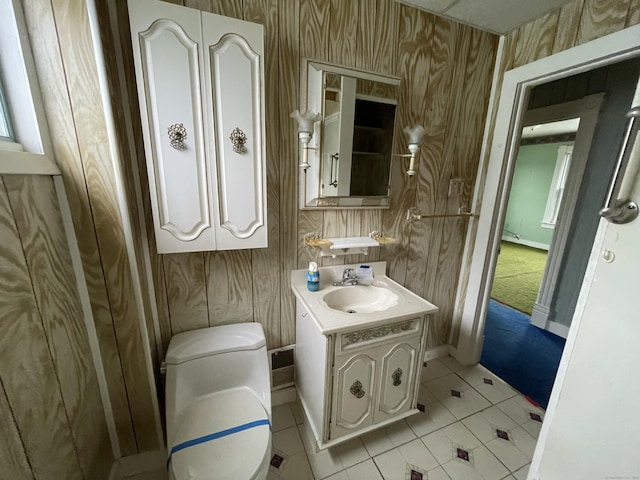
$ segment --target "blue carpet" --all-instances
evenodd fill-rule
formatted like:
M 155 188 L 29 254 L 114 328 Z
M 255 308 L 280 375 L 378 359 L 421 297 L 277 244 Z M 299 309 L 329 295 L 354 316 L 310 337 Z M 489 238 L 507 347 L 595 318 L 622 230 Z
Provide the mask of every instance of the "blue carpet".
M 529 316 L 496 301 L 490 300 L 484 332 L 485 337 L 483 350 L 480 363 L 520 392 L 529 397 L 546 409 L 565 342 L 563 338 L 529 324 Z

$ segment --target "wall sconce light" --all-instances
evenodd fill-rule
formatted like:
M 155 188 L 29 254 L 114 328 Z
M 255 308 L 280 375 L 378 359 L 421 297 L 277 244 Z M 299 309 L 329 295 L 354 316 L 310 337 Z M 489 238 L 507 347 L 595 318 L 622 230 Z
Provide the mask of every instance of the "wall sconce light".
M 311 166 L 308 162 L 308 150 L 317 150 L 314 148 L 308 146 L 313 135 L 315 121 L 316 122 L 322 119 L 322 115 L 314 113 L 310 111 L 305 111 L 301 113 L 299 110 L 295 110 L 290 116 L 298 121 L 298 135 L 302 150 L 302 158 L 299 167 L 305 171 Z
M 393 155 L 400 157 L 410 157 L 410 163 L 409 168 L 406 173 L 410 176 L 415 175 L 415 162 L 416 156 L 420 149 L 420 145 L 426 129 L 422 126 L 417 124 L 412 128 L 406 127 L 402 130 L 408 135 L 408 146 L 409 154 L 399 154 Z

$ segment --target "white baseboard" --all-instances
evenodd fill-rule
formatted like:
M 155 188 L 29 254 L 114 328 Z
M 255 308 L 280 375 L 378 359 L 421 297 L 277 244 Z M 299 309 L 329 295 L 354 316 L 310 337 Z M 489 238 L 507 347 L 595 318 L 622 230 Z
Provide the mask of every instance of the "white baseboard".
M 431 349 L 427 349 L 424 354 L 424 361 L 429 361 L 450 355 L 451 345 L 442 345 Z
M 546 329 L 550 312 L 549 308 L 538 303 L 535 303 L 533 307 L 532 312 L 530 319 L 530 323 L 535 326 L 542 329 Z
M 553 321 L 548 321 L 545 330 L 546 330 L 559 336 L 565 339 L 567 339 L 570 327 Z
M 510 236 L 503 235 L 501 240 L 508 242 L 528 246 L 534 248 L 543 250 L 548 251 L 550 247 L 550 245 L 523 239 L 517 239 Z
M 565 339 L 567 338 L 569 330 L 569 326 L 561 324 L 557 322 L 547 320 L 551 311 L 547 308 L 535 303 L 530 320 L 531 324 L 543 330 L 545 330 L 560 336 Z
M 276 390 L 272 390 L 271 395 L 271 399 L 272 407 L 275 406 L 293 402 L 297 399 L 297 392 L 294 384 L 287 387 Z

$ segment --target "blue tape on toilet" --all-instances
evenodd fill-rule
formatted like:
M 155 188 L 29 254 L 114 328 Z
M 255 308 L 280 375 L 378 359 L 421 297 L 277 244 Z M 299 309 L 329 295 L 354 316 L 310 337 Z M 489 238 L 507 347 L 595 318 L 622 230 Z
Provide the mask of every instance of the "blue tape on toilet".
M 271 431 L 270 423 L 268 419 L 264 419 L 251 422 L 204 436 L 184 442 L 174 446 L 171 450 L 167 462 L 167 469 L 171 461 L 173 454 L 184 449 L 223 437 L 246 430 L 260 426 L 267 425 Z

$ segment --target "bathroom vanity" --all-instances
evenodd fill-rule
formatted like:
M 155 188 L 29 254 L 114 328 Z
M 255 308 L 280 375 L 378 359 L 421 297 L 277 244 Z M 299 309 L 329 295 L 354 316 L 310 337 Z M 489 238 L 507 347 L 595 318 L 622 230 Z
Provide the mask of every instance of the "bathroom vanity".
M 422 361 L 427 337 L 429 314 L 437 311 L 437 307 L 385 276 L 386 262 L 374 262 L 368 264 L 374 271 L 374 283 L 370 285 L 334 286 L 333 282 L 340 282 L 344 268 L 354 268 L 359 265 L 344 265 L 320 268 L 320 292 L 308 292 L 306 285 L 306 270 L 292 271 L 292 289 L 296 299 L 296 388 L 310 426 L 316 438 L 319 448 L 326 448 L 418 412 L 416 407 Z

